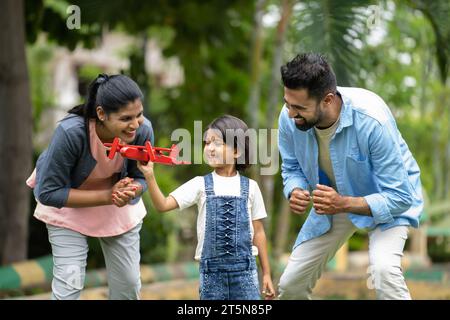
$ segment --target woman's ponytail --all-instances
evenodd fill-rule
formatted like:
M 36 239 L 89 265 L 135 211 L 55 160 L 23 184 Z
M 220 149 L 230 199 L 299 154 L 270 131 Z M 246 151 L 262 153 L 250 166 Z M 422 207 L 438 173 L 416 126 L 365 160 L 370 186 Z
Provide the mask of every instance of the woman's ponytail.
M 70 110 L 69 113 L 80 115 L 87 121 L 90 119 L 97 119 L 97 114 L 96 107 L 101 106 L 106 114 L 117 112 L 121 109 L 137 99 L 143 100 L 143 95 L 137 84 L 130 78 L 124 75 L 113 75 L 109 76 L 105 74 L 99 74 L 97 78 L 89 85 L 89 88 L 86 103 L 75 107 Z
M 100 85 L 106 81 L 109 80 L 109 76 L 105 74 L 99 74 L 97 78 L 89 85 L 88 94 L 87 100 L 85 104 L 78 105 L 69 110 L 68 113 L 75 114 L 79 115 L 85 118 L 85 119 L 96 118 L 97 93 Z
M 84 117 L 84 114 L 85 104 L 81 104 L 74 107 L 69 110 L 68 113 L 73 114 L 79 115 L 83 117 Z

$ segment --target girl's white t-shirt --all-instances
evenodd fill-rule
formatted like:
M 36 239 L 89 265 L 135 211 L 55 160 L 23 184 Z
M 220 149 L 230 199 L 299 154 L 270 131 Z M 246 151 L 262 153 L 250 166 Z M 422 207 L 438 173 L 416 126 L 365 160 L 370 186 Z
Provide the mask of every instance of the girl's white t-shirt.
M 179 210 L 183 210 L 195 204 L 198 206 L 197 229 L 197 236 L 198 242 L 195 254 L 195 260 L 200 260 L 202 252 L 204 240 L 206 220 L 206 198 L 204 176 L 197 176 L 182 185 L 169 194 L 178 202 Z M 258 185 L 255 180 L 249 179 L 249 189 L 248 208 L 251 236 L 252 242 L 254 234 L 252 220 L 258 220 L 267 217 L 262 195 Z M 215 195 L 222 196 L 240 196 L 240 177 L 239 173 L 232 177 L 224 177 L 212 172 Z M 256 246 L 252 246 L 252 254 L 255 256 L 259 254 Z

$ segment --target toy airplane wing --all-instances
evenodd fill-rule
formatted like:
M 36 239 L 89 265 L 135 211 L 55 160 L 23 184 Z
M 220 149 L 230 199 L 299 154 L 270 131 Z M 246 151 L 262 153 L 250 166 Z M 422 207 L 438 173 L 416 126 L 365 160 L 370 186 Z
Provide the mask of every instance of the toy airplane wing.
M 119 140 L 116 136 L 113 141 L 112 143 L 104 143 L 105 148 L 106 147 L 110 147 L 110 148 L 108 152 L 108 157 L 109 159 L 113 159 L 117 151 L 119 151 L 122 146 L 119 142 Z
M 179 154 L 179 150 L 177 145 L 173 144 L 171 148 L 171 150 L 169 156 L 172 160 L 173 164 L 178 165 L 190 164 L 190 162 L 186 161 L 179 161 L 178 158 Z
M 179 154 L 179 150 L 176 145 L 172 145 L 172 147 L 168 148 L 152 147 L 150 141 L 146 141 L 146 149 L 149 155 L 150 161 L 167 165 L 177 165 L 190 164 L 190 162 L 184 161 L 180 161 L 177 159 Z
M 146 149 L 147 152 L 149 156 L 149 160 L 153 162 L 155 162 L 156 159 L 154 150 L 152 146 L 150 141 L 146 141 L 145 145 Z
M 121 145 L 117 137 L 113 139 L 113 143 L 104 143 L 105 146 L 110 148 L 108 156 L 109 159 L 113 159 L 116 153 L 120 153 L 122 157 L 138 161 L 147 162 L 149 161 L 169 165 L 177 165 L 190 164 L 190 162 L 184 161 L 178 161 L 177 158 L 179 154 L 179 150 L 177 146 L 173 144 L 171 148 L 167 148 L 153 147 L 150 141 L 146 141 L 145 146 L 129 145 Z

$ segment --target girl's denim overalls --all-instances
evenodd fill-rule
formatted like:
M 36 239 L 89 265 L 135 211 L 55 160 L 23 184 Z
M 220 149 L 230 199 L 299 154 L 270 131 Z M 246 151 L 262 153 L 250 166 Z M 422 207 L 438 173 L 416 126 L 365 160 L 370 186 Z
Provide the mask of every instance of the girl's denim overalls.
M 205 236 L 200 263 L 200 300 L 253 300 L 260 299 L 256 260 L 252 253 L 252 245 L 249 216 L 247 206 L 249 187 L 249 181 L 247 177 L 240 176 L 240 182 L 241 196 L 215 196 L 212 173 L 204 176 L 206 196 L 206 217 Z

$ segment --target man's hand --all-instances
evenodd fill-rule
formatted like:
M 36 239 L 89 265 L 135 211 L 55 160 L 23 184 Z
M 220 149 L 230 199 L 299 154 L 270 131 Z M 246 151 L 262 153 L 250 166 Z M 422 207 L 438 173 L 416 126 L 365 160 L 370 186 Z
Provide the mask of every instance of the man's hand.
M 313 191 L 313 206 L 317 214 L 333 214 L 342 213 L 346 211 L 346 202 L 345 198 L 339 194 L 332 188 L 328 186 L 317 184 L 317 189 Z
M 309 204 L 310 200 L 310 195 L 309 191 L 298 188 L 295 188 L 292 192 L 290 197 L 289 200 L 289 205 L 292 211 L 297 214 L 304 214 Z

